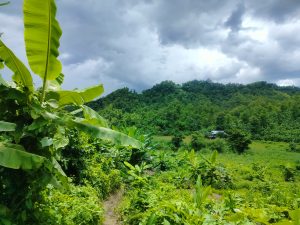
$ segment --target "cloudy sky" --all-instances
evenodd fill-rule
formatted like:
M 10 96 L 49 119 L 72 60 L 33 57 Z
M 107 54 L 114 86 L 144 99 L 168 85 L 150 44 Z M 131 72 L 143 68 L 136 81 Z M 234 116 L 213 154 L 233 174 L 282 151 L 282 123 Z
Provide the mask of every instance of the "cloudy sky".
M 180 83 L 195 79 L 202 80 L 208 79 L 218 82 L 248 83 L 264 80 L 282 85 L 291 85 L 300 86 L 300 0 L 294 0 L 155 0 L 87 0 L 83 1 L 69 0 L 57 0 L 58 10 L 57 16 L 63 31 L 63 35 L 61 39 L 60 58 L 63 63 L 63 71 L 66 77 L 64 87 L 68 89 L 82 88 L 99 83 L 103 83 L 107 93 L 118 88 L 126 86 L 140 91 L 164 80 L 171 80 Z M 4 32 L 3 39 L 7 44 L 21 59 L 25 60 L 22 17 L 22 0 L 11 0 L 11 4 L 0 8 L 0 32 Z M 39 83 L 37 77 L 34 82 Z

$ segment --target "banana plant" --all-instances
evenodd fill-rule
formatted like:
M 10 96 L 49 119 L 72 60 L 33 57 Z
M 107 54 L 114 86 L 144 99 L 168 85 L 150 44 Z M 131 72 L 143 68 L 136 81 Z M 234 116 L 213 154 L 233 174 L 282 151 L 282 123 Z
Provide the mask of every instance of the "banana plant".
M 61 171 L 57 162 L 59 149 L 67 145 L 68 141 L 65 134 L 68 129 L 77 129 L 87 133 L 92 137 L 97 138 L 110 140 L 114 143 L 125 146 L 130 146 L 134 148 L 141 148 L 143 144 L 135 139 L 117 131 L 110 129 L 106 120 L 93 110 L 83 104 L 93 100 L 101 95 L 104 91 L 103 85 L 101 84 L 80 91 L 62 90 L 61 86 L 64 76 L 62 73 L 62 65 L 58 58 L 59 54 L 60 39 L 62 32 L 59 23 L 56 18 L 56 7 L 55 0 L 24 0 L 23 4 L 24 24 L 24 34 L 26 53 L 30 70 L 24 65 L 2 40 L 0 40 L 0 70 L 5 66 L 13 72 L 12 80 L 14 84 L 7 83 L 0 75 L 0 95 L 4 96 L 0 101 L 1 106 L 0 113 L 0 133 L 6 137 L 6 141 L 0 140 L 0 166 L 15 169 L 19 169 L 30 170 L 39 168 L 47 162 L 51 162 L 54 167 Z M 39 90 L 34 87 L 31 71 L 42 79 L 42 86 Z M 71 113 L 65 109 L 70 106 L 79 108 L 83 113 L 83 117 L 75 117 L 76 113 Z M 39 143 L 35 144 L 29 141 L 24 141 L 26 138 L 37 139 Z M 6 3 L 0 3 L 0 6 L 8 4 Z

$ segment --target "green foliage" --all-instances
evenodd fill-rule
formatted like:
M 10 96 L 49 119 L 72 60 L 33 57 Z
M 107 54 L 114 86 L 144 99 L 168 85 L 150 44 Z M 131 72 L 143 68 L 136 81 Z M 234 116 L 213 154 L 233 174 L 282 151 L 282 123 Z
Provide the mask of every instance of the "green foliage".
M 93 86 L 81 91 L 73 90 L 75 91 L 64 90 L 60 90 L 57 92 L 59 96 L 59 100 L 58 102 L 60 106 L 64 106 L 66 105 L 73 104 L 79 106 L 83 105 L 83 104 L 91 101 L 101 95 L 104 91 L 103 85 L 101 84 L 102 85 Z
M 183 138 L 184 138 L 182 134 L 181 133 L 177 133 L 174 137 L 173 135 L 171 142 L 174 149 L 179 149 L 181 146 L 183 142 Z
M 9 48 L 0 40 L 0 57 L 3 61 L 4 63 L 10 70 L 14 72 L 13 79 L 14 81 L 22 87 L 28 88 L 28 90 L 32 92 L 34 88 L 33 85 L 32 77 L 31 77 L 30 73 L 23 63 L 19 60 Z
M 235 151 L 241 154 L 242 153 L 244 153 L 248 148 L 249 150 L 249 145 L 251 142 L 250 135 L 246 132 L 242 130 L 238 129 L 233 129 L 229 131 L 228 142 L 231 148 Z
M 194 132 L 191 137 L 191 142 L 190 144 L 192 149 L 196 150 L 197 151 L 202 150 L 200 149 L 206 148 L 206 144 L 207 142 L 204 137 L 202 133 L 198 132 Z
M 199 161 L 196 158 L 193 152 L 190 155 L 191 175 L 191 179 L 195 182 L 199 175 L 201 176 L 202 180 L 205 185 L 209 185 L 217 189 L 221 189 L 219 188 L 225 189 L 232 186 L 232 180 L 228 173 L 224 167 L 216 163 L 217 153 L 217 151 L 214 151 L 209 159 L 203 156 L 202 157 L 203 160 Z
M 27 224 L 55 225 L 56 224 L 69 225 L 86 224 L 84 225 L 95 224 L 102 224 L 103 220 L 103 210 L 101 206 L 101 203 L 98 198 L 95 190 L 90 186 L 71 186 L 70 191 L 66 192 L 62 192 L 56 189 L 49 184 L 45 189 L 40 192 L 38 202 L 33 203 L 34 215 L 35 218 L 31 220 L 28 217 Z
M 16 127 L 16 124 L 3 121 L 0 121 L 0 131 L 15 131 Z
M 282 168 L 285 182 L 286 181 L 295 181 L 295 179 L 296 169 L 295 169 L 288 165 L 289 166 L 282 166 Z
M 207 141 L 207 147 L 212 150 L 214 151 L 215 150 L 220 153 L 226 152 L 228 149 L 228 142 L 227 144 L 226 140 L 219 138 L 218 138 L 211 140 Z
M 299 142 L 299 88 L 283 88 L 263 82 L 248 85 L 216 84 L 209 81 L 193 81 L 178 85 L 170 81 L 165 81 L 140 94 L 125 88 L 117 91 L 96 102 L 89 103 L 90 107 L 83 105 L 103 94 L 103 86 L 99 85 L 83 90 L 66 91 L 61 89 L 64 76 L 61 72 L 61 64 L 57 58 L 61 31 L 57 20 L 55 1 L 24 0 L 24 15 L 26 52 L 31 70 L 43 79 L 43 88 L 35 90 L 30 72 L 5 44 L 0 40 L 0 70 L 7 66 L 13 73 L 13 85 L 0 78 L 0 179 L 0 223 L 5 225 L 22 224 L 101 224 L 103 220 L 103 211 L 101 202 L 117 189 L 125 185 L 125 196 L 120 208 L 120 216 L 125 224 L 194 224 L 200 225 L 277 224 L 298 223 L 300 202 L 299 195 L 299 162 L 296 162 L 298 147 L 291 142 L 287 153 L 287 144 L 255 142 L 250 145 L 251 139 L 284 140 Z M 144 135 L 134 125 L 148 132 L 173 135 L 172 144 L 178 151 L 172 151 L 163 144 L 154 145 L 150 135 Z M 228 143 L 223 139 L 208 140 L 203 137 L 204 132 L 215 128 L 229 131 Z M 250 146 L 248 155 L 233 154 L 227 151 L 227 145 L 241 154 Z M 108 118 L 108 122 L 95 111 L 99 104 Z M 184 148 L 188 138 L 191 138 L 191 151 Z M 116 130 L 115 125 L 121 128 L 122 132 Z M 183 140 L 184 135 L 193 135 Z
M 296 143 L 292 142 L 290 144 L 289 142 L 289 147 L 288 151 L 295 152 L 300 152 L 300 148 Z
M 194 200 L 198 209 L 203 210 L 204 205 L 205 201 L 211 193 L 211 186 L 203 187 L 201 178 L 200 175 L 197 179 L 195 190 Z
M 84 133 L 73 130 L 69 132 L 70 144 L 62 150 L 62 157 L 61 161 L 62 167 L 68 176 L 72 178 L 73 182 L 78 185 L 90 185 L 96 190 L 100 199 L 104 199 L 108 197 L 109 194 L 120 187 L 122 182 L 121 173 L 119 169 L 123 168 L 121 164 L 122 160 L 128 160 L 130 157 L 130 151 L 127 157 L 122 158 L 117 156 L 116 153 L 120 152 L 124 153 L 126 149 L 123 148 L 119 149 L 110 143 L 92 138 Z
M 206 153 L 190 152 L 183 150 L 178 152 L 164 151 L 164 161 L 173 161 L 169 170 L 165 171 L 159 171 L 151 176 L 147 176 L 147 182 L 141 186 L 129 185 L 120 208 L 121 217 L 124 224 L 193 224 L 218 225 L 245 224 L 251 225 L 262 224 L 297 224 L 297 210 L 300 204 L 298 174 L 294 171 L 295 182 L 284 182 L 283 169 L 277 166 L 285 161 L 296 162 L 295 153 L 286 153 L 286 144 L 256 142 L 251 145 L 248 156 L 235 154 L 228 152 L 223 153 L 218 156 L 216 150 L 211 156 Z M 217 186 L 213 183 L 209 183 L 212 174 L 216 171 L 216 167 L 221 167 L 216 161 L 222 161 L 226 166 L 222 166 L 232 177 L 231 181 L 227 180 L 224 186 Z M 196 169 L 198 169 L 193 184 L 183 179 L 191 176 Z M 273 157 L 268 157 L 272 151 Z M 155 158 L 160 156 L 155 152 Z M 253 176 L 250 180 L 249 174 Z M 206 164 L 204 168 L 200 166 Z
M 47 194 L 40 200 L 38 194 L 49 184 L 60 189 L 53 192 L 53 199 L 57 198 L 55 203 L 43 206 L 43 210 L 48 211 L 50 217 L 54 217 L 49 223 L 44 224 L 55 224 L 60 219 L 55 217 L 54 210 L 61 210 L 56 216 L 61 217 L 68 207 L 63 204 L 70 205 L 71 209 L 75 207 L 89 207 L 79 204 L 82 200 L 69 198 L 70 192 L 65 199 L 65 194 L 72 186 L 61 165 L 69 172 L 73 170 L 69 165 L 62 165 L 76 159 L 76 152 L 72 160 L 64 157 L 63 151 L 69 143 L 68 131 L 82 130 L 94 138 L 108 140 L 119 146 L 142 148 L 142 143 L 124 134 L 109 128 L 105 120 L 97 113 L 83 104 L 94 99 L 103 93 L 103 86 L 99 85 L 80 91 L 65 91 L 60 89 L 64 77 L 61 73 L 61 64 L 57 58 L 59 54 L 58 50 L 60 37 L 62 33 L 56 17 L 56 9 L 55 0 L 47 0 L 42 2 L 35 0 L 24 0 L 23 10 L 24 18 L 26 53 L 31 70 L 42 78 L 43 84 L 42 89 L 34 89 L 30 72 L 5 44 L 0 39 L 0 69 L 6 67 L 12 71 L 14 84 L 10 84 L 0 78 L 0 119 L 0 175 L 2 192 L 0 196 L 1 208 L 7 208 L 6 223 L 31 224 L 30 219 L 44 219 L 42 215 L 37 213 L 38 208 L 33 208 L 33 202 L 47 201 Z M 104 159 L 98 159 L 95 151 L 89 155 L 85 154 L 82 163 L 83 170 L 75 174 L 75 180 L 82 185 L 91 185 L 97 192 L 97 196 L 92 198 L 98 200 L 106 197 L 111 191 L 120 186 L 121 177 L 120 171 L 112 167 L 108 170 L 104 168 L 110 167 Z M 61 224 L 79 224 L 80 216 L 85 220 L 80 224 L 98 224 L 100 220 L 87 212 L 77 214 L 73 213 L 71 217 L 61 218 Z M 83 117 L 76 117 L 74 112 L 66 111 L 72 107 L 80 107 L 83 111 Z M 76 165 L 78 172 L 81 165 Z M 95 207 L 95 201 L 90 207 Z M 110 156 L 111 164 L 114 163 Z M 50 196 L 52 192 L 47 192 Z
M 61 62 L 57 58 L 59 54 L 58 47 L 59 49 L 59 40 L 62 34 L 62 32 L 59 24 L 55 17 L 56 17 L 56 7 L 55 0 L 47 0 L 42 3 L 37 0 L 26 0 L 23 5 L 24 19 L 24 32 L 26 51 L 27 56 L 30 67 L 33 72 L 38 75 L 42 78 L 43 82 L 41 101 L 44 101 L 45 94 L 47 87 L 47 80 L 54 80 L 60 75 L 62 68 Z
M 46 160 L 46 158 L 38 155 L 27 152 L 25 150 L 22 145 L 18 145 L 3 143 L 0 142 L 0 165 L 9 168 L 16 169 L 20 169 L 27 170 L 39 168 Z
M 132 183 L 130 184 L 133 186 L 141 187 L 146 184 L 147 184 L 147 178 L 145 175 L 145 170 L 150 168 L 151 166 L 146 164 L 144 161 L 140 166 L 138 165 L 136 165 L 134 166 L 127 162 L 124 162 L 125 166 L 129 169 L 127 173 L 128 173 L 128 181 Z
M 249 85 L 231 84 L 224 85 L 207 81 L 191 81 L 180 85 L 167 81 L 156 85 L 150 89 L 146 90 L 139 94 L 126 88 L 120 89 L 90 104 L 93 109 L 98 110 L 115 126 L 119 127 L 124 126 L 135 126 L 147 133 L 153 133 L 157 135 L 174 135 L 179 132 L 188 135 L 196 131 L 207 131 L 216 129 L 227 130 L 238 127 L 250 133 L 252 139 L 261 140 L 284 141 L 290 141 L 300 142 L 299 117 L 300 119 L 299 97 L 300 89 L 296 87 L 281 87 L 263 82 L 257 82 Z

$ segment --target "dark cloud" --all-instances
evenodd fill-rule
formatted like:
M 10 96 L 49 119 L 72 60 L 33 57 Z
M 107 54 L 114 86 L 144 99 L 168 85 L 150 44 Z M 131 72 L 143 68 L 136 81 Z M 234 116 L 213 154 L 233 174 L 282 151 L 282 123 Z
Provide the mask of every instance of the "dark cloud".
M 234 10 L 228 19 L 225 23 L 225 26 L 227 26 L 233 30 L 233 31 L 238 30 L 241 28 L 242 20 L 242 18 L 245 12 L 245 7 L 243 3 L 239 3 L 237 6 L 236 10 Z
M 265 80 L 285 84 L 294 84 L 300 86 L 300 66 L 299 62 L 300 52 L 300 1 L 296 0 L 258 0 L 245 1 L 233 0 L 224 1 L 220 0 L 171 0 L 128 0 L 124 1 L 116 0 L 87 0 L 83 2 L 71 0 L 57 0 L 58 8 L 58 16 L 63 32 L 60 51 L 66 77 L 65 88 L 81 88 L 98 83 L 103 82 L 108 91 L 124 86 L 139 90 L 149 87 L 158 82 L 165 80 L 173 80 L 177 82 L 183 82 L 194 79 L 209 79 L 220 82 L 237 82 L 246 83 L 258 80 Z M 22 32 L 22 0 L 13 0 L 10 5 L 0 9 L 0 32 L 5 32 L 4 39 L 22 60 L 26 60 Z
M 224 35 L 224 30 L 223 23 L 226 18 L 230 14 L 232 10 L 231 8 L 235 5 L 235 1 L 223 1 L 219 0 L 203 1 L 188 0 L 184 1 L 179 0 L 169 1 L 156 1 L 146 14 L 151 19 L 149 19 L 154 25 L 159 33 L 160 39 L 163 44 L 171 44 L 178 43 L 187 47 L 195 47 L 195 45 L 214 45 L 222 39 Z
M 277 22 L 278 23 L 284 22 L 287 20 L 292 20 L 298 17 L 299 16 L 300 8 L 300 1 L 298 0 L 263 0 L 265 1 L 259 0 L 251 0 L 248 1 L 244 0 L 245 4 L 246 4 L 249 11 L 249 13 L 253 14 L 254 18 L 256 16 Z

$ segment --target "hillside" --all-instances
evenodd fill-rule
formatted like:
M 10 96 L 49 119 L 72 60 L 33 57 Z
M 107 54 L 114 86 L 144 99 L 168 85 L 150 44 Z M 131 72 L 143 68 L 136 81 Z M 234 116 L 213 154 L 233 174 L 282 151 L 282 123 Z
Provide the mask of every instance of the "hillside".
M 256 82 L 248 85 L 234 84 L 221 84 L 208 81 L 199 81 L 195 80 L 180 85 L 170 81 L 164 81 L 141 93 L 138 93 L 127 88 L 119 89 L 108 95 L 89 104 L 90 106 L 98 111 L 106 118 L 110 121 L 111 125 L 119 127 L 126 126 L 135 126 L 145 132 L 149 132 L 161 135 L 172 135 L 180 132 L 187 134 L 200 130 L 221 129 L 227 130 L 236 127 L 250 132 L 253 139 L 260 139 L 278 141 L 300 141 L 300 88 L 296 87 L 282 87 L 265 82 Z

